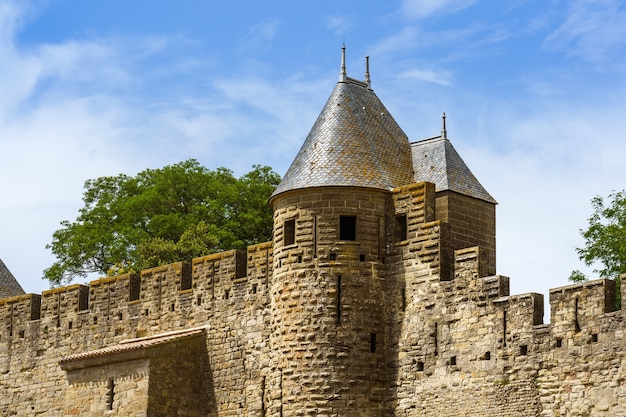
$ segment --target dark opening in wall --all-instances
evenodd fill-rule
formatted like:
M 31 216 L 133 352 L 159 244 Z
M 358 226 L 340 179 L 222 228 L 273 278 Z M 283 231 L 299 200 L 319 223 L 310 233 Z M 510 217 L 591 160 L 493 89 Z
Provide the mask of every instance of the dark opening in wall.
M 243 278 L 247 276 L 247 252 L 242 250 L 236 250 L 236 265 L 235 278 Z
M 560 338 L 557 338 L 555 342 L 555 346 L 558 348 L 562 347 L 562 340 L 564 339 Z
M 108 380 L 106 398 L 107 406 L 107 410 L 113 410 L 114 398 L 114 392 L 115 386 L 113 378 Z
M 295 219 L 285 220 L 283 227 L 283 242 L 284 246 L 293 245 L 295 242 Z
M 577 298 L 575 298 L 575 311 L 574 322 L 575 330 L 576 332 L 580 332 L 581 329 L 579 321 L 579 299 Z
M 340 216 L 339 223 L 339 240 L 348 241 L 356 241 L 356 216 Z
M 225 290 L 224 295 L 224 299 L 227 300 L 229 299 L 229 290 Z
M 526 356 L 528 352 L 528 346 L 526 345 L 521 345 L 519 349 L 519 354 L 522 356 Z
M 79 311 L 83 311 L 88 309 L 89 307 L 89 288 L 85 286 L 81 286 L 80 288 L 79 286 L 78 299 L 78 307 Z
M 456 366 L 457 363 L 456 356 L 452 356 L 451 358 L 450 356 L 450 365 L 452 366 Z
M 252 287 L 252 294 L 256 294 L 257 292 L 257 284 L 253 284 Z
M 139 300 L 140 296 L 140 292 L 141 282 L 140 276 L 135 274 L 131 274 L 129 280 L 129 301 L 132 301 Z
M 336 253 L 330 253 L 329 259 L 332 261 L 335 261 L 337 257 Z
M 365 262 L 366 258 L 365 254 L 360 254 L 359 257 L 359 261 L 361 262 Z
M 376 333 L 371 333 L 370 336 L 370 352 L 372 353 L 376 353 Z
M 416 365 L 417 371 L 424 371 L 424 362 L 422 361 L 418 361 Z
M 598 335 L 597 333 L 593 333 L 591 336 L 591 342 L 594 343 L 598 342 Z
M 339 274 L 339 276 L 337 276 L 337 281 L 336 283 L 337 287 L 336 292 L 337 296 L 336 301 L 337 324 L 341 324 L 341 290 L 342 278 Z
M 484 353 L 480 358 L 482 360 L 491 360 L 491 353 L 488 351 Z
M 402 241 L 407 239 L 407 218 L 406 214 L 402 214 L 395 217 L 395 241 Z
M 73 323 L 74 322 L 70 321 L 68 323 L 68 329 L 72 329 L 73 327 Z
M 192 268 L 191 264 L 187 263 L 183 263 L 182 267 L 181 276 L 181 291 L 186 290 L 188 290 L 192 288 Z

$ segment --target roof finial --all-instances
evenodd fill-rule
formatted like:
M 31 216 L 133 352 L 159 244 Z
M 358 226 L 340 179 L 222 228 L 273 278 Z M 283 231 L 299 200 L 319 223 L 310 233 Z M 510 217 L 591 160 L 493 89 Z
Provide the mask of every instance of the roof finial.
M 347 77 L 345 59 L 345 42 L 342 47 L 342 51 L 341 68 L 339 80 L 341 82 L 345 82 L 347 81 Z
M 446 120 L 446 116 L 445 112 L 443 112 L 442 121 L 443 122 L 442 125 L 441 137 L 445 139 L 447 139 Z
M 366 56 L 366 62 L 365 79 L 364 79 L 366 84 L 367 84 L 368 89 L 371 89 L 371 82 L 369 68 L 369 56 Z

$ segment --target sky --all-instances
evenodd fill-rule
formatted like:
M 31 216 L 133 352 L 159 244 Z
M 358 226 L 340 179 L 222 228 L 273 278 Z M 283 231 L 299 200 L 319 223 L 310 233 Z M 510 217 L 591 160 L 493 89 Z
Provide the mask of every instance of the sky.
M 511 293 L 541 292 L 548 299 L 549 288 L 567 285 L 571 270 L 578 269 L 596 279 L 597 275 L 579 260 L 575 249 L 585 244 L 580 234 L 592 212 L 590 199 L 626 188 L 626 1 L 594 0 L 400 0 L 380 1 L 358 0 L 291 2 L 272 0 L 246 0 L 227 2 L 188 0 L 168 1 L 0 0 L 0 257 L 27 292 L 39 293 L 49 287 L 41 272 L 55 261 L 46 246 L 62 221 L 77 218 L 85 180 L 122 173 L 129 175 L 194 158 L 210 169 L 226 166 L 239 176 L 251 170 L 253 164 L 267 165 L 283 176 L 338 80 L 342 45 L 346 45 L 348 76 L 363 79 L 365 55 L 370 56 L 371 86 L 412 142 L 440 134 L 442 112 L 446 113 L 448 138 L 485 188 L 497 199 L 497 271 L 511 278 Z

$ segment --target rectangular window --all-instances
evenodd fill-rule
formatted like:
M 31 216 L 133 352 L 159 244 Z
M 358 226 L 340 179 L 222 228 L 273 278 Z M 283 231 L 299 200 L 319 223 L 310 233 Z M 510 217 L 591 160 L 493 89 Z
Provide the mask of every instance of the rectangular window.
M 407 218 L 406 214 L 405 214 L 395 216 L 395 235 L 396 241 L 403 241 L 407 239 Z
M 286 220 L 284 223 L 283 233 L 284 239 L 284 244 L 285 246 L 292 245 L 295 243 L 295 219 L 289 219 L 291 220 Z
M 339 240 L 348 241 L 356 241 L 356 216 L 340 216 L 339 225 Z

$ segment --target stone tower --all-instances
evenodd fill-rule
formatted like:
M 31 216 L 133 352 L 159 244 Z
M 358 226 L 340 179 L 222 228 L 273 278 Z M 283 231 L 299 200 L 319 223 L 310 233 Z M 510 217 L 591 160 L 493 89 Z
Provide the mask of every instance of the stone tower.
M 385 397 L 385 323 L 382 299 L 385 295 L 385 256 L 391 218 L 391 189 L 413 183 L 411 147 L 407 137 L 370 87 L 368 72 L 362 82 L 346 76 L 344 48 L 340 79 L 292 164 L 270 200 L 274 213 L 274 273 L 270 291 L 272 323 L 271 334 L 278 384 L 282 393 L 282 415 L 312 412 L 335 415 L 381 416 Z M 318 403 L 323 398 L 325 406 L 321 410 Z
M 454 250 L 475 246 L 483 247 L 482 272 L 495 274 L 495 201 L 473 176 L 447 138 L 445 120 L 441 136 L 411 143 L 371 88 L 368 60 L 364 82 L 347 77 L 344 47 L 339 81 L 293 162 L 270 200 L 274 213 L 274 272 L 270 290 L 272 324 L 271 331 L 275 392 L 280 392 L 275 411 L 282 415 L 317 413 L 340 415 L 381 416 L 389 399 L 389 381 L 399 378 L 387 364 L 396 363 L 408 331 L 430 331 L 429 324 L 402 323 L 408 298 L 417 299 L 416 284 L 452 280 Z

